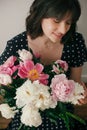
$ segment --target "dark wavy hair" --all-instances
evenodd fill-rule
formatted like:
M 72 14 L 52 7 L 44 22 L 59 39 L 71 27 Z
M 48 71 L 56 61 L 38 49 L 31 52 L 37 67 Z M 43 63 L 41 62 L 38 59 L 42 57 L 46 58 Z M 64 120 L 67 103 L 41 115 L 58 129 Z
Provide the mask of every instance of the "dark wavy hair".
M 72 22 L 71 26 L 69 30 L 65 35 L 62 40 L 63 43 L 68 42 L 66 41 L 70 40 L 72 33 L 74 33 L 76 30 L 76 24 L 81 14 L 81 9 L 80 4 L 78 0 L 34 0 L 34 1 L 31 6 L 30 8 L 29 15 L 28 17 L 27 15 L 26 22 L 26 28 L 27 34 L 31 36 L 32 39 L 34 39 L 38 37 L 38 36 L 42 36 L 43 35 L 43 31 L 41 26 L 41 22 L 43 18 L 56 18 L 60 20 L 62 20 L 67 13 L 68 12 L 70 12 L 72 17 Z

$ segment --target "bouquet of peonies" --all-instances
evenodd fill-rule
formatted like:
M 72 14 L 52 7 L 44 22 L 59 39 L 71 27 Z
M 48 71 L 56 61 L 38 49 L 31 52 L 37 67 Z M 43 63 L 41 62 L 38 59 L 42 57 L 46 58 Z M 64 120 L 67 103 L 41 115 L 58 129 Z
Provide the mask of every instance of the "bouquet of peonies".
M 4 103 L 0 105 L 0 109 L 2 116 L 8 119 L 10 118 L 14 118 L 15 114 L 19 111 L 21 111 L 20 119 L 23 126 L 27 128 L 28 127 L 35 128 L 42 124 L 42 116 L 44 112 L 45 112 L 49 119 L 55 123 L 56 123 L 57 118 L 59 117 L 63 119 L 68 130 L 70 130 L 70 118 L 73 118 L 80 121 L 80 122 L 85 123 L 82 119 L 75 115 L 70 112 L 69 111 L 66 106 L 68 103 L 73 104 L 79 104 L 79 99 L 84 98 L 83 93 L 84 95 L 84 90 L 82 86 L 72 80 L 68 80 L 65 74 L 68 68 L 68 66 L 66 62 L 61 60 L 58 60 L 50 65 L 46 66 L 42 66 L 44 65 L 40 63 L 40 57 L 34 55 L 29 51 L 23 49 L 18 51 L 19 57 L 12 56 L 8 58 L 6 62 L 0 66 L 0 93 L 4 98 Z

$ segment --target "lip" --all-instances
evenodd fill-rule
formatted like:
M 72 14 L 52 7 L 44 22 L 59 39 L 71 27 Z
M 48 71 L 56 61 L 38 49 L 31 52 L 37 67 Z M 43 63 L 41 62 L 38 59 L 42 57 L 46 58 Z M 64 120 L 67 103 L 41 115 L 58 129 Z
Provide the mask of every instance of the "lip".
M 53 33 L 55 37 L 61 39 L 63 36 L 63 34 L 59 34 Z

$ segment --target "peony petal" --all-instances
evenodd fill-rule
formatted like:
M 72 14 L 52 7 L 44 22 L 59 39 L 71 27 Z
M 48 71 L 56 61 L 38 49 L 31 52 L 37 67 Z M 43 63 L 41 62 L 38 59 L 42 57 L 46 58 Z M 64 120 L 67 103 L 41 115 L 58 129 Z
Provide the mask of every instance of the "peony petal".
M 37 63 L 35 66 L 35 68 L 40 74 L 42 72 L 44 68 L 42 64 Z
M 26 72 L 22 69 L 21 68 L 18 72 L 18 76 L 22 78 L 26 78 L 27 76 L 27 72 Z
M 24 62 L 24 66 L 27 71 L 29 71 L 33 69 L 34 67 L 34 62 L 30 60 L 28 60 Z
M 2 66 L 0 69 L 0 73 L 12 75 L 12 69 L 11 68 Z
M 12 69 L 12 73 L 14 73 L 18 68 L 18 66 L 13 66 Z
M 9 57 L 3 65 L 6 67 L 11 67 L 15 64 L 13 63 L 18 59 L 14 56 L 10 56 L 12 57 Z
M 42 80 L 50 78 L 49 77 L 49 75 L 47 74 L 40 74 L 40 75 L 39 79 L 43 79 Z

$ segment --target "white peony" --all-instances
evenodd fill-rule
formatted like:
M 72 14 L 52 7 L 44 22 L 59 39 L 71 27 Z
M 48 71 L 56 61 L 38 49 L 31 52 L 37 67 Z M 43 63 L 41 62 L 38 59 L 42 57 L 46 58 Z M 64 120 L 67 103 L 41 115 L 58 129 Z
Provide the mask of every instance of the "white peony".
M 39 127 L 37 126 L 41 125 L 42 121 L 40 114 L 38 111 L 39 110 L 32 105 L 26 105 L 22 110 L 21 122 L 27 126 L 33 127 L 31 126 Z
M 16 98 L 15 96 L 16 101 L 16 105 L 18 106 L 18 108 L 24 107 L 23 106 L 30 103 L 34 101 L 36 97 L 35 96 L 35 92 L 36 94 L 35 88 L 33 84 L 34 83 L 30 83 L 32 82 L 28 79 L 29 80 L 25 81 L 23 85 L 17 89 L 16 94 Z
M 0 84 L 7 85 L 12 83 L 12 79 L 10 75 L 6 74 L 0 74 Z
M 51 107 L 53 108 L 57 105 L 52 101 L 52 98 L 49 91 L 49 87 L 40 83 L 38 82 L 40 81 L 36 81 L 32 82 L 28 79 L 22 86 L 17 89 L 16 94 L 16 98 L 15 96 L 16 102 L 16 106 L 17 104 L 18 108 L 20 108 L 30 103 L 33 103 L 35 107 L 36 107 L 41 110 L 43 110 L 47 109 Z
M 70 96 L 69 101 L 70 102 L 72 102 L 70 103 L 77 105 L 75 104 L 79 104 L 79 101 L 77 101 L 81 99 L 84 98 L 84 97 L 83 93 L 84 95 L 84 90 L 83 86 L 76 82 L 75 84 L 75 88 L 73 94 Z
M 7 119 L 14 118 L 14 116 L 17 111 L 16 112 L 15 107 L 11 107 L 7 104 L 1 104 L 0 107 L 0 109 L 2 116 L 6 118 Z
M 57 104 L 53 101 L 49 91 L 49 87 L 43 84 L 39 83 L 39 81 L 34 81 L 33 83 L 35 87 L 36 94 L 34 95 L 36 95 L 35 98 L 36 96 L 35 103 L 35 107 L 39 108 L 40 110 L 44 110 L 50 108 L 55 108 Z
M 24 49 L 20 50 L 18 50 L 19 58 L 23 61 L 27 60 L 31 60 L 33 56 L 31 55 L 33 54 L 29 53 L 31 52 Z

